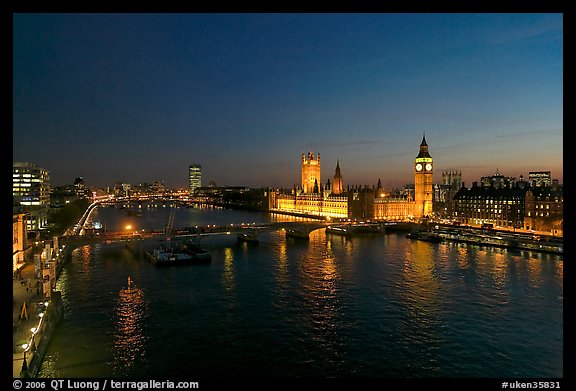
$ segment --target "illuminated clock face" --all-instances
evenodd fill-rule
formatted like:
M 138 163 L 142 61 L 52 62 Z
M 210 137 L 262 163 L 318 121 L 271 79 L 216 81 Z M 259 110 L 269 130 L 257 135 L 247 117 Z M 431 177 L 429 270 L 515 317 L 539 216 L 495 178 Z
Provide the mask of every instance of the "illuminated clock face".
M 417 171 L 421 171 L 422 169 L 422 164 L 419 163 L 415 165 L 417 166 L 415 167 Z
M 427 171 L 431 171 L 432 169 L 432 164 L 428 163 L 427 165 L 426 163 L 426 169 Z

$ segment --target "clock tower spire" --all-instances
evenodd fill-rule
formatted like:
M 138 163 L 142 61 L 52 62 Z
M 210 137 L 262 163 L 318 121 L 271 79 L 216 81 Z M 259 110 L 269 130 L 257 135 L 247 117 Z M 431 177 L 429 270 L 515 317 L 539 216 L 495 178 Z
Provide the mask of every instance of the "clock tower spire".
M 428 216 L 432 214 L 432 196 L 433 164 L 433 160 L 428 151 L 428 145 L 426 141 L 425 134 L 423 136 L 419 152 L 415 160 L 415 192 L 414 196 L 415 202 L 415 208 L 413 216 L 417 218 Z

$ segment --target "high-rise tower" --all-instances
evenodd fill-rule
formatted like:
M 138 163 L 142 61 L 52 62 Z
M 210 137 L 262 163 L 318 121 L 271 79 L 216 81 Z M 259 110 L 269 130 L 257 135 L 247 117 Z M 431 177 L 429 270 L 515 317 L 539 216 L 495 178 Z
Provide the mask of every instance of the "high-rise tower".
M 37 166 L 33 163 L 27 163 L 13 162 L 13 202 L 17 205 L 21 206 L 25 208 L 32 207 L 48 208 L 50 203 L 50 172 Z
M 433 190 L 432 186 L 433 176 L 433 160 L 428 151 L 428 146 L 426 142 L 425 135 L 423 135 L 419 153 L 415 160 L 415 192 L 414 196 L 415 200 L 415 204 L 414 217 L 418 218 L 428 216 L 432 214 L 432 200 Z
M 189 191 L 191 195 L 193 194 L 195 189 L 202 186 L 201 183 L 201 165 L 197 164 L 191 164 L 189 167 Z
M 50 203 L 50 196 L 51 188 L 49 171 L 36 166 L 35 163 L 13 162 L 13 206 L 27 214 L 26 219 L 27 231 L 36 231 L 43 230 L 48 228 L 48 219 Z
M 320 173 L 320 153 L 317 154 L 317 159 L 315 159 L 313 152 L 308 152 L 308 154 L 302 154 L 302 188 L 304 193 L 313 193 L 315 184 L 317 185 L 321 184 Z
M 340 170 L 339 161 L 338 159 L 337 164 L 335 171 L 335 174 L 333 178 L 332 189 L 332 193 L 335 194 L 341 194 L 343 191 L 343 181 Z

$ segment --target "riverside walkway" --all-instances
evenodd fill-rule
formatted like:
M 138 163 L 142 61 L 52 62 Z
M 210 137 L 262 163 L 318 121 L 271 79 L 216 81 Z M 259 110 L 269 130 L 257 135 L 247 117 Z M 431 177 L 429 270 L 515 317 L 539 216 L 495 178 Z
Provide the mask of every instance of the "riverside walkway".
M 28 377 L 37 377 L 52 331 L 63 315 L 63 305 L 60 292 L 51 290 L 50 298 L 44 297 L 41 274 L 36 272 L 36 266 L 33 260 L 29 260 L 16 271 L 13 276 L 13 378 Z
M 32 337 L 32 328 L 38 326 L 40 310 L 45 311 L 44 305 L 38 305 L 45 302 L 42 291 L 41 282 L 35 275 L 35 266 L 31 263 L 26 263 L 15 276 L 13 279 L 13 378 L 20 378 L 23 363 L 24 355 L 22 344 L 29 343 Z M 25 302 L 27 316 L 23 316 L 22 306 Z M 27 364 L 31 361 L 30 357 L 27 353 Z

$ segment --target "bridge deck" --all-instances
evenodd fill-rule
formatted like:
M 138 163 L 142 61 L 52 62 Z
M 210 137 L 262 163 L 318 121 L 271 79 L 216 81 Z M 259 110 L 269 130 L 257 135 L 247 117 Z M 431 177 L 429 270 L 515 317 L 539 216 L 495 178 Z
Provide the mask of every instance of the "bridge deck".
M 183 237 L 191 237 L 233 233 L 248 233 L 252 234 L 256 233 L 276 231 L 282 229 L 298 230 L 308 233 L 314 230 L 326 227 L 328 223 L 310 222 L 312 223 L 294 222 L 278 222 L 253 225 L 244 224 L 218 225 L 212 225 L 191 227 L 172 231 L 170 237 L 174 238 Z M 161 238 L 166 236 L 166 232 L 158 230 L 159 231 L 137 232 L 132 233 L 120 232 L 97 232 L 91 235 L 70 235 L 63 238 L 63 243 L 90 243 L 109 242 L 133 240 L 142 240 L 156 238 Z

